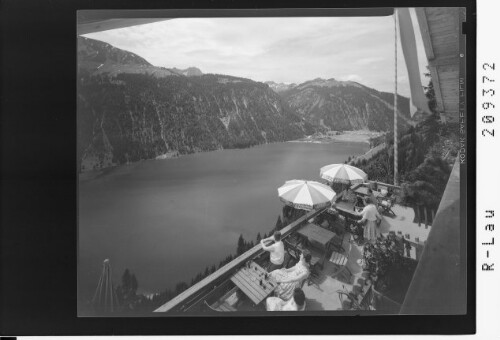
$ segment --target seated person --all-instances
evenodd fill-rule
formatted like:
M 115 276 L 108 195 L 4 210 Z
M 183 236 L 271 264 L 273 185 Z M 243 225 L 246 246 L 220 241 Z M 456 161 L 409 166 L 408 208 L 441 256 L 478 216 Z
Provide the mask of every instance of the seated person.
M 361 209 L 365 207 L 366 204 L 365 203 L 364 199 L 358 196 L 356 196 L 354 205 L 353 210 L 356 211 L 358 207 L 360 209 Z
M 305 310 L 305 294 L 301 288 L 296 288 L 293 293 L 292 299 L 285 301 L 277 297 L 270 297 L 266 299 L 266 311 L 301 311 Z
M 268 272 L 278 269 L 282 268 L 285 258 L 285 251 L 283 242 L 281 240 L 281 233 L 278 231 L 276 231 L 273 236 L 263 239 L 260 241 L 262 248 L 266 251 L 270 252 L 270 260 L 271 264 L 268 268 Z M 273 241 L 274 243 L 268 246 L 264 243 L 267 241 Z
M 304 282 L 308 277 L 310 273 L 311 254 L 306 250 L 300 254 L 300 258 L 296 265 L 292 267 L 287 269 L 287 268 L 275 270 L 270 273 L 271 276 L 278 284 L 274 292 L 276 296 L 284 300 L 289 300 L 292 296 L 295 288 L 301 288 Z
M 369 204 L 368 201 L 374 202 L 376 206 L 378 202 L 374 194 L 372 189 L 370 188 L 368 188 L 367 191 L 367 197 L 365 197 L 364 201 L 366 206 L 367 205 Z
M 388 196 L 388 189 L 385 187 L 380 187 L 380 194 L 383 198 L 384 197 Z

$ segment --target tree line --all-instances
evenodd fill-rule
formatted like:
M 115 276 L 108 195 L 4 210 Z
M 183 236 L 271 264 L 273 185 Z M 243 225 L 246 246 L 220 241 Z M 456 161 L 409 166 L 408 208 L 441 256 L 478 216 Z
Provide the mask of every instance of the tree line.
M 401 203 L 411 206 L 422 206 L 430 209 L 437 210 L 449 177 L 454 159 L 457 155 L 459 147 L 456 124 L 448 123 L 443 125 L 436 110 L 436 101 L 432 81 L 424 88 L 432 114 L 427 117 L 414 127 L 410 127 L 407 131 L 398 136 L 398 170 L 402 188 Z M 381 151 L 369 160 L 363 159 L 352 162 L 352 164 L 367 173 L 369 179 L 381 182 L 392 183 L 394 174 L 394 134 L 391 132 L 385 135 L 386 148 Z M 346 163 L 352 161 L 350 156 Z

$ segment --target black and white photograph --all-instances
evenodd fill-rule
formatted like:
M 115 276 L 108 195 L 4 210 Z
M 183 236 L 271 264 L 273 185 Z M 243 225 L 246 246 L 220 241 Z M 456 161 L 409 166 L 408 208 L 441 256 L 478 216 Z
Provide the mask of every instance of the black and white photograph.
M 112 10 L 79 10 L 76 14 L 76 71 L 77 279 L 77 317 L 263 316 L 296 315 L 462 315 L 467 313 L 465 172 L 466 164 L 463 105 L 466 52 L 461 30 L 466 10 L 458 7 L 406 7 L 353 10 L 325 16 L 257 14 L 199 15 L 162 11 L 160 16 L 136 9 L 124 15 Z

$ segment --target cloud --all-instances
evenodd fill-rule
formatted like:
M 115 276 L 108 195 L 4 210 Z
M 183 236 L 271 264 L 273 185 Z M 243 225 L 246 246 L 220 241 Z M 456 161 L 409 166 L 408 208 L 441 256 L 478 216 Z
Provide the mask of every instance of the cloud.
M 107 42 L 114 46 L 136 53 L 156 66 L 185 68 L 191 66 L 196 66 L 206 73 L 219 73 L 245 77 L 260 81 L 273 80 L 278 82 L 299 83 L 319 77 L 359 81 L 366 85 L 382 91 L 392 91 L 394 87 L 394 23 L 392 17 L 294 17 L 286 18 L 182 18 L 90 34 L 87 37 Z M 399 76 L 406 76 L 406 71 L 401 51 L 399 55 L 398 70 Z M 409 87 L 402 83 L 399 87 L 404 92 Z M 426 70 L 422 67 L 422 73 Z
M 341 77 L 340 76 L 340 80 L 347 81 L 353 81 L 362 83 L 362 77 L 356 74 L 349 74 L 349 75 Z

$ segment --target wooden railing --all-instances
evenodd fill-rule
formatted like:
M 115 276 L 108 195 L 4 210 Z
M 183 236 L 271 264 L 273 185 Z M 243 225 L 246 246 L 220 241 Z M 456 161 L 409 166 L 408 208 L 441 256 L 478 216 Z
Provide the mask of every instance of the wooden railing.
M 229 277 L 232 273 L 247 261 L 254 258 L 263 252 L 262 246 L 258 244 L 252 248 L 205 278 L 192 286 L 166 303 L 155 310 L 154 312 L 183 311 L 182 310 L 188 307 L 190 301 L 196 300 L 196 296 L 200 295 L 204 291 L 213 289 L 214 285 Z M 309 212 L 295 221 L 280 230 L 283 239 L 288 236 L 301 226 L 301 224 L 327 210 L 327 208 L 320 209 Z

